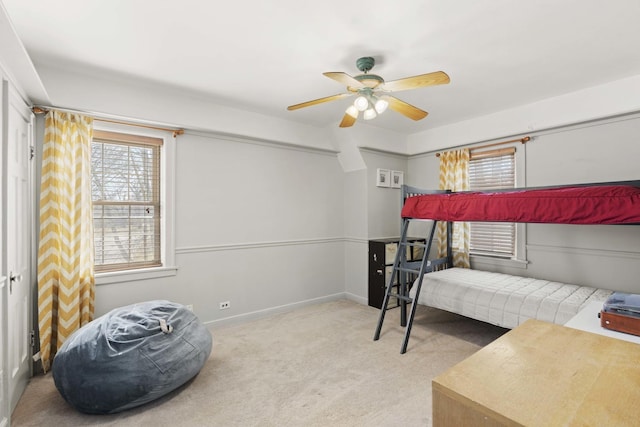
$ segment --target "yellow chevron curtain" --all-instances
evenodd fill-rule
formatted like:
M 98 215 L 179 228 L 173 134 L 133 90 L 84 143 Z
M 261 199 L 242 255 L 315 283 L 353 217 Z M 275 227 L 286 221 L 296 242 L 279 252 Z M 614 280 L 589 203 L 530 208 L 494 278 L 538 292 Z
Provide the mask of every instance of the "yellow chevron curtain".
M 90 155 L 93 126 L 93 118 L 51 110 L 46 114 L 43 153 L 40 202 L 40 227 L 38 261 L 38 305 L 40 348 L 40 355 L 45 372 L 49 369 L 54 355 L 68 337 L 77 329 L 92 320 L 94 311 L 94 259 L 91 192 L 91 170 Z
M 441 153 L 440 157 L 439 178 L 439 185 L 440 189 L 446 189 L 454 191 L 464 191 L 469 189 L 469 179 L 468 174 L 470 154 L 468 149 L 462 149 Z M 470 268 L 469 253 L 469 222 L 455 222 L 453 225 L 453 240 L 452 244 L 453 258 L 453 265 L 456 267 Z M 440 222 L 436 230 L 438 239 L 438 257 L 442 257 L 446 256 L 446 223 Z

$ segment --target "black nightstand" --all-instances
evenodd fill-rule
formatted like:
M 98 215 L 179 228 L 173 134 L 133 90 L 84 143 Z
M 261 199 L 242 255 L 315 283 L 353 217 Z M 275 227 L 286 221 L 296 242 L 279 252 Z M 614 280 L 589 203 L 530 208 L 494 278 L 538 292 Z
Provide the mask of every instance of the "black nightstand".
M 386 287 L 392 274 L 393 266 L 398 248 L 399 237 L 391 238 L 375 239 L 369 240 L 368 305 L 377 308 L 382 308 Z M 424 249 L 415 247 L 407 247 L 407 261 L 418 261 L 422 259 Z M 405 275 L 407 284 L 411 285 L 416 278 L 416 274 L 400 273 Z M 394 286 L 398 292 L 401 281 L 401 275 L 396 275 Z M 408 238 L 407 242 L 420 242 L 425 243 L 425 238 Z M 397 300 L 391 299 L 388 306 L 399 305 Z

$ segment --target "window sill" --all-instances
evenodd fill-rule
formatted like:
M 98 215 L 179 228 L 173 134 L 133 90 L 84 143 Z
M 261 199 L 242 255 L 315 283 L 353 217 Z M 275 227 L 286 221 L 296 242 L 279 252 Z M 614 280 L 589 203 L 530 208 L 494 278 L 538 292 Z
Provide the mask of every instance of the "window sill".
M 161 267 L 133 270 L 110 272 L 100 273 L 96 273 L 95 278 L 96 285 L 102 285 L 151 279 L 173 276 L 177 274 L 178 267 Z
M 495 266 L 512 268 L 527 269 L 528 261 L 524 260 L 493 257 L 477 255 L 470 255 L 470 261 L 474 264 L 478 265 Z

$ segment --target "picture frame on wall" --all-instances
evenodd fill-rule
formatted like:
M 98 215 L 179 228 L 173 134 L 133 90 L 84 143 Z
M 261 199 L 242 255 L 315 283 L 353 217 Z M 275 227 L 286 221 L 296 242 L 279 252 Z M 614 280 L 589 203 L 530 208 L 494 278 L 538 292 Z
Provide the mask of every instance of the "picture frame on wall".
M 376 185 L 379 187 L 390 187 L 391 171 L 387 169 L 382 169 L 378 168 L 377 170 L 376 181 Z
M 401 188 L 403 184 L 404 173 L 401 171 L 391 171 L 391 179 L 390 183 L 392 188 Z

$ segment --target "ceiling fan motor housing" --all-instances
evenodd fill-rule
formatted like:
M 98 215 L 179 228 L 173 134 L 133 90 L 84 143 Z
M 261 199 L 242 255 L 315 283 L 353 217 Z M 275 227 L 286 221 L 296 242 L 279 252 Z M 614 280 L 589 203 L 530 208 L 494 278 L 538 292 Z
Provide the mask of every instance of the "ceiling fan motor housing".
M 372 69 L 375 64 L 375 59 L 372 57 L 362 57 L 358 59 L 357 58 L 356 65 L 357 67 L 361 72 L 366 73 Z

